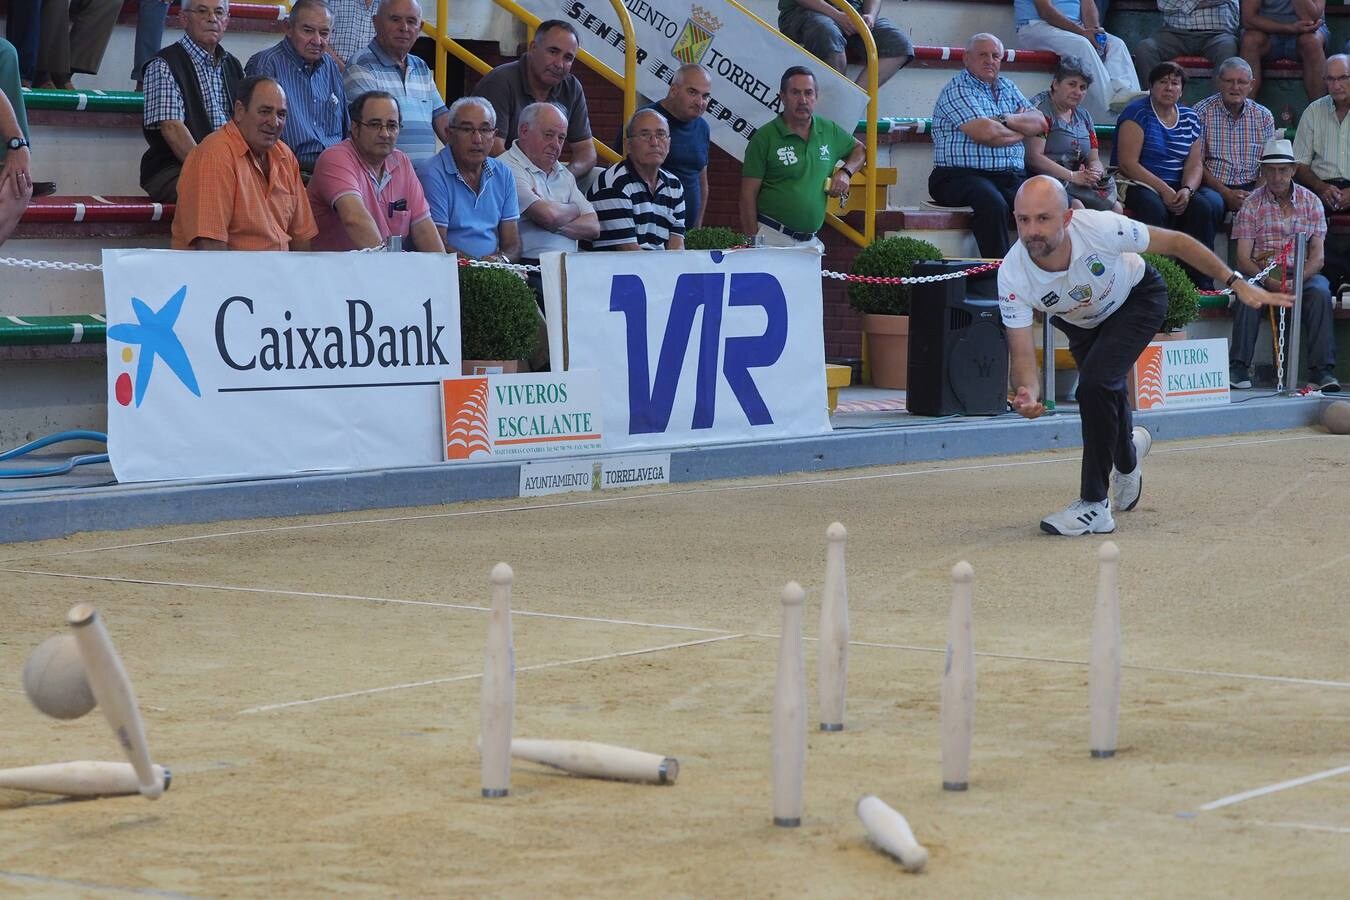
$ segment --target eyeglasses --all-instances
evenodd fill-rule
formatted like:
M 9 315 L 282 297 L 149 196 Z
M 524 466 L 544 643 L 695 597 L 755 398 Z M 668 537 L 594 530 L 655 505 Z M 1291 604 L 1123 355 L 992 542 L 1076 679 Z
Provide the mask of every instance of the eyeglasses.
M 670 140 L 670 133 L 667 131 L 658 131 L 642 130 L 632 134 L 631 137 L 642 141 L 652 141 L 665 142 Z
M 466 124 L 457 125 L 451 126 L 452 130 L 456 131 L 465 136 L 471 136 L 475 134 L 483 138 L 492 138 L 495 134 L 495 128 L 491 126 L 476 127 Z
M 368 121 L 360 121 L 359 124 L 368 129 L 380 132 L 387 131 L 391 133 L 397 133 L 401 128 L 401 123 L 397 122 L 386 122 L 378 120 L 370 120 Z
M 193 15 L 206 21 L 227 19 L 229 15 L 228 10 L 223 8 L 211 8 L 200 6 L 185 10 Z
M 1345 83 L 1350 80 L 1350 75 L 1342 75 L 1338 76 L 1324 76 L 1324 80 L 1328 83 L 1335 84 Z

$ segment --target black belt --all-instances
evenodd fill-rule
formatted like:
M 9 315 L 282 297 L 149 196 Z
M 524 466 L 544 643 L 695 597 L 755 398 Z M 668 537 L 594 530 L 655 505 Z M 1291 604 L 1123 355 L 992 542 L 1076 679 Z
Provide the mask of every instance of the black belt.
M 781 223 L 763 214 L 759 214 L 757 218 L 759 222 L 797 241 L 810 241 L 816 238 L 816 232 L 809 233 L 796 231 L 787 227 Z

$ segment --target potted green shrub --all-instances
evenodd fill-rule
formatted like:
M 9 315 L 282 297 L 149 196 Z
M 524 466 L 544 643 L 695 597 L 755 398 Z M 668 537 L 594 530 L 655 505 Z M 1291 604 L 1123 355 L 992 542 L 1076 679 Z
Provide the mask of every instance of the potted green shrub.
M 1164 280 L 1169 296 L 1168 310 L 1160 332 L 1175 340 L 1178 333 L 1184 339 L 1184 328 L 1197 319 L 1199 311 L 1199 292 L 1182 267 L 1171 258 L 1152 253 L 1143 253 L 1142 257 L 1157 270 Z
M 909 285 L 876 285 L 853 281 L 848 288 L 850 305 L 864 316 L 862 325 L 873 386 L 902 390 L 907 387 L 907 378 L 910 289 Z M 911 275 L 915 262 L 944 258 L 939 248 L 927 241 L 903 236 L 891 236 L 875 240 L 857 255 L 850 271 L 856 275 L 903 277 Z
M 691 250 L 723 250 L 746 245 L 746 240 L 744 236 L 734 229 L 720 226 L 705 226 L 689 230 L 685 236 L 685 248 Z
M 535 348 L 541 323 L 533 292 L 520 277 L 508 270 L 476 266 L 466 266 L 459 269 L 461 337 L 461 352 L 465 374 L 472 374 L 476 367 L 499 367 L 504 372 L 520 371 L 520 361 L 529 357 Z

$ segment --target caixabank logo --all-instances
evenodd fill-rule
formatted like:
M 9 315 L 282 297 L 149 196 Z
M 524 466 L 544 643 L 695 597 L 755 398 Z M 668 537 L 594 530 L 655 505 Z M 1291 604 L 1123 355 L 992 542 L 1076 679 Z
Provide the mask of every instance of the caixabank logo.
M 115 324 L 108 329 L 108 338 L 126 345 L 119 351 L 122 365 L 136 364 L 134 377 L 127 371 L 122 371 L 114 381 L 114 395 L 116 402 L 124 407 L 133 404 L 140 407 L 148 389 L 159 359 L 193 395 L 200 397 L 201 393 L 192 364 L 182 342 L 174 330 L 186 298 L 187 286 L 183 285 L 156 311 L 138 297 L 131 297 L 131 305 L 137 322 Z

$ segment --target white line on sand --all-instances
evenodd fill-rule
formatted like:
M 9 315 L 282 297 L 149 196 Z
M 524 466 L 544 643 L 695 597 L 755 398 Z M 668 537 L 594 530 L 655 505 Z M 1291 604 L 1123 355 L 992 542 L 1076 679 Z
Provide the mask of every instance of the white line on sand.
M 193 535 L 175 538 L 44 553 L 28 553 L 0 558 L 0 563 L 39 558 L 47 558 L 259 534 L 313 529 L 480 516 L 547 510 L 613 503 L 637 502 L 693 495 L 764 490 L 782 488 L 1002 469 L 1079 462 L 1081 455 L 1053 457 L 1055 458 L 952 466 L 936 466 L 915 470 L 847 475 L 744 484 L 729 484 L 697 488 L 686 488 L 535 504 L 525 504 L 481 510 L 463 510 L 400 516 L 365 518 L 286 525 Z M 1252 440 L 1224 441 L 1194 446 L 1154 449 L 1152 453 L 1178 453 L 1326 438 L 1323 434 L 1313 433 Z
M 1350 834 L 1350 827 L 1309 823 L 1276 822 L 1261 820 L 1245 820 L 1251 824 L 1273 827 L 1339 834 Z
M 50 577 L 167 587 L 196 589 L 243 593 L 368 602 L 451 609 L 487 613 L 491 608 L 475 605 L 358 595 L 351 595 L 281 589 L 184 582 L 177 582 L 70 573 L 50 572 L 37 570 L 0 568 L 0 572 Z M 654 623 L 598 617 L 591 617 L 513 609 L 513 616 L 530 617 L 677 630 L 728 635 L 730 630 L 697 626 Z
M 190 898 L 192 895 L 157 889 L 107 885 L 84 881 L 24 873 L 0 870 L 0 878 L 23 883 L 57 886 L 68 889 L 79 889 L 85 891 L 109 892 L 168 898 Z
M 1273 793 L 1344 774 L 1350 773 L 1350 764 L 1335 768 L 1228 796 L 1205 804 L 1198 808 L 1199 812 L 1210 811 Z
M 482 678 L 482 672 L 375 688 L 301 700 L 271 704 L 240 710 L 241 714 L 249 714 L 394 691 Z M 547 669 L 658 652 L 701 645 L 744 637 L 744 634 L 728 634 L 712 638 L 588 657 L 537 664 L 516 668 L 517 673 Z

